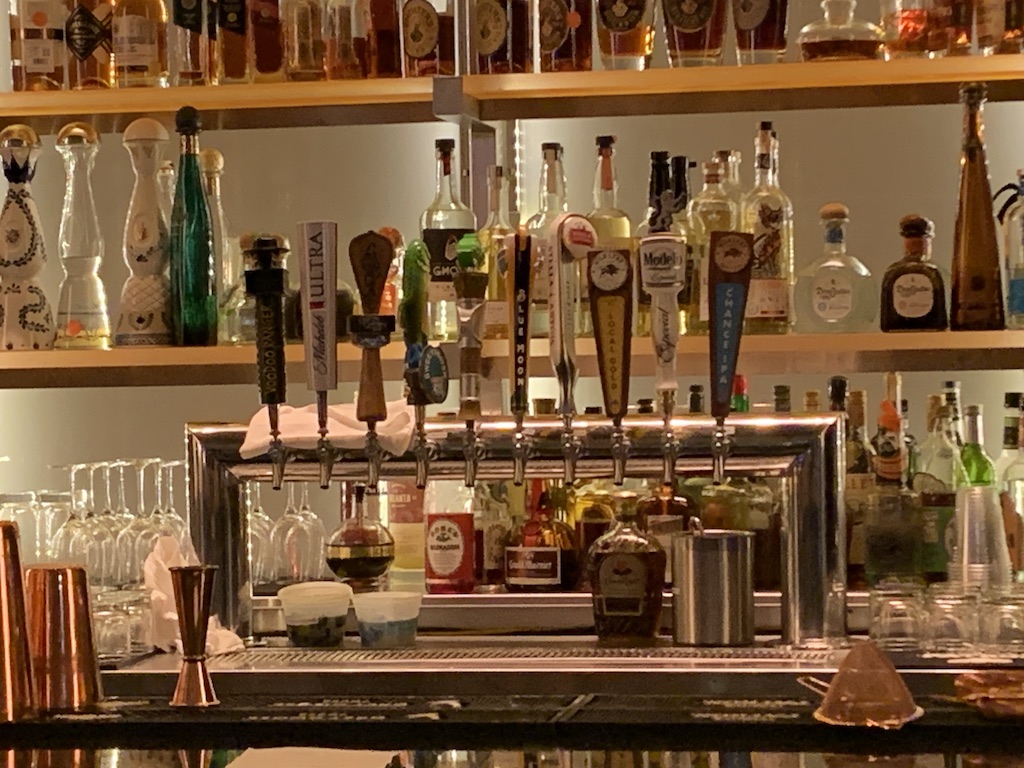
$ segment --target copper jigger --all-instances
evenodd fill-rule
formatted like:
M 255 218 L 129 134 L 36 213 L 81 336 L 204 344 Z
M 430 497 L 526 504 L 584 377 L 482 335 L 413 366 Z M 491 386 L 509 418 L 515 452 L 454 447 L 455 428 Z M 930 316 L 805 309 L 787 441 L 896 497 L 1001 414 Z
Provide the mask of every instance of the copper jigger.
M 178 755 L 180 768 L 206 768 L 210 765 L 212 754 L 209 750 L 193 748 L 194 749 L 182 749 L 178 751 Z
M 219 705 L 206 664 L 206 638 L 212 603 L 214 578 L 218 569 L 216 566 L 184 566 L 170 568 L 175 596 L 183 659 L 176 687 L 169 705 L 180 707 L 205 707 Z
M 48 564 L 26 568 L 27 612 L 30 649 L 37 707 L 43 712 L 79 712 L 93 709 L 102 699 L 99 671 L 93 640 L 88 582 L 85 567 L 63 564 Z
M 97 768 L 97 752 L 93 750 L 72 749 L 68 750 L 38 750 L 35 768 Z
M 36 707 L 32 683 L 28 635 L 26 628 L 25 594 L 19 548 L 19 537 L 17 525 L 12 522 L 0 522 L 0 676 L 0 719 L 7 722 L 20 720 L 34 716 Z

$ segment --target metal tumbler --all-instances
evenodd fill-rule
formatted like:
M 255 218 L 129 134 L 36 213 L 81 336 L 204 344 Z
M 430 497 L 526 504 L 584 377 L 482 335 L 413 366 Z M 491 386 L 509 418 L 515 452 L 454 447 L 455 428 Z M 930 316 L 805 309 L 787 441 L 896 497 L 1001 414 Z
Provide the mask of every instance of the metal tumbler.
M 219 705 L 206 664 L 206 641 L 212 603 L 214 578 L 218 569 L 214 566 L 185 566 L 170 568 L 181 637 L 183 659 L 176 687 L 170 705 L 178 707 L 205 707 Z
M 12 522 L 0 522 L 0 655 L 2 686 L 0 690 L 0 718 L 6 722 L 17 721 L 34 716 L 36 707 L 32 685 L 31 667 L 26 620 L 25 597 L 22 568 L 20 559 L 18 526 Z

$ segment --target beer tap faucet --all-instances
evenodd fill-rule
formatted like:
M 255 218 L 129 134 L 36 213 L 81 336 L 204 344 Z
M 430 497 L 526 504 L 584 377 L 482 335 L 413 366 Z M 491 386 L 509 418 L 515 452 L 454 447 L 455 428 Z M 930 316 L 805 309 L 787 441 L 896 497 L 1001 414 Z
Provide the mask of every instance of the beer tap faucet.
M 548 231 L 547 261 L 549 288 L 550 353 L 552 365 L 558 380 L 560 393 L 559 412 L 563 421 L 562 448 L 564 463 L 563 483 L 568 487 L 575 483 L 576 465 L 581 449 L 580 441 L 573 431 L 573 419 L 575 415 L 574 389 L 578 375 L 575 356 L 575 323 L 580 297 L 580 290 L 578 262 L 584 259 L 596 240 L 596 232 L 585 217 L 575 214 L 562 214 L 555 219 Z
M 319 438 L 317 452 L 320 468 L 320 486 L 325 489 L 329 487 L 336 452 L 328 438 L 328 417 L 327 406 L 328 392 L 337 389 L 336 288 L 337 250 L 337 224 L 333 222 L 307 222 L 298 224 L 299 261 L 301 284 L 301 298 L 308 388 L 316 393 Z
M 515 421 L 515 432 L 513 438 L 513 483 L 517 486 L 523 485 L 529 446 L 524 427 L 524 418 L 528 408 L 528 394 L 530 342 L 531 254 L 531 237 L 515 234 L 507 238 L 505 245 L 510 266 L 506 274 L 510 332 L 511 336 L 510 409 Z
M 380 354 L 380 348 L 387 344 L 395 327 L 395 317 L 378 314 L 382 295 L 394 255 L 394 246 L 388 238 L 375 232 L 367 232 L 352 239 L 349 248 L 349 255 L 363 310 L 363 315 L 353 315 L 350 319 L 350 330 L 354 344 L 362 349 L 361 372 L 355 417 L 367 425 L 365 451 L 368 464 L 367 491 L 372 495 L 377 494 L 380 468 L 383 458 L 383 452 L 376 429 L 377 423 L 387 419 Z
M 273 488 L 278 491 L 282 486 L 285 466 L 289 454 L 280 437 L 279 418 L 279 406 L 286 402 L 286 386 L 283 319 L 283 301 L 286 279 L 283 264 L 287 249 L 283 245 L 283 238 L 271 234 L 243 238 L 243 250 L 246 262 L 245 281 L 246 293 L 255 298 L 255 311 L 258 375 L 261 401 L 268 409 L 271 442 L 267 453 L 271 459 Z
M 655 387 L 661 406 L 664 425 L 663 444 L 663 484 L 674 485 L 676 459 L 678 455 L 678 444 L 672 426 L 678 384 L 676 371 L 677 347 L 680 329 L 679 324 L 678 295 L 685 286 L 687 257 L 686 244 L 678 235 L 665 233 L 650 235 L 642 239 L 639 246 L 639 260 L 643 288 L 651 297 L 651 336 L 656 364 Z
M 480 460 L 483 455 L 483 446 L 479 440 L 476 425 L 481 416 L 480 391 L 482 341 L 484 333 L 484 316 L 485 300 L 489 279 L 487 274 L 476 270 L 477 265 L 484 259 L 478 242 L 474 243 L 475 235 L 466 235 L 458 245 L 459 268 L 454 277 L 454 285 L 457 297 L 456 306 L 458 320 L 460 359 L 460 407 L 459 416 L 466 424 L 463 440 L 463 449 L 465 460 L 465 487 L 474 487 Z
M 713 468 L 713 482 L 720 485 L 725 479 L 725 465 L 730 446 L 725 420 L 729 412 L 733 381 L 736 369 L 753 259 L 753 235 L 746 233 L 714 231 L 711 235 L 709 246 L 709 294 L 711 351 L 711 413 L 717 421 L 712 446 Z

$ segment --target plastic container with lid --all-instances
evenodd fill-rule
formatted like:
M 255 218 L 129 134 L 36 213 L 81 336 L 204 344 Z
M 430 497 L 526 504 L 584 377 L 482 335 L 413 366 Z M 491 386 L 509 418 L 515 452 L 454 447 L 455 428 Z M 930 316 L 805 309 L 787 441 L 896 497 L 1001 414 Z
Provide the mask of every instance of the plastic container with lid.
M 415 644 L 416 634 L 422 594 L 413 592 L 377 592 L 357 594 L 353 598 L 363 648 L 395 648 L 410 647 Z
M 293 645 L 301 647 L 339 646 L 342 641 L 353 589 L 345 584 L 334 582 L 307 582 L 283 587 L 276 596 L 281 600 L 288 636 Z

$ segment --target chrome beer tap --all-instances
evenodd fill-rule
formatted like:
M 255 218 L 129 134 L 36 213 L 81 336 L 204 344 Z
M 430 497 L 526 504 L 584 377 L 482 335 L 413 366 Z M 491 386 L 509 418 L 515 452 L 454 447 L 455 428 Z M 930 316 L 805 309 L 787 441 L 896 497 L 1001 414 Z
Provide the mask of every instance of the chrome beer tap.
M 656 364 L 655 379 L 655 390 L 661 405 L 664 426 L 663 441 L 663 484 L 674 484 L 678 445 L 672 425 L 678 384 L 676 368 L 678 339 L 680 334 L 678 300 L 679 293 L 685 287 L 687 258 L 686 242 L 679 236 L 668 232 L 642 237 L 639 246 L 639 261 L 643 288 L 651 297 L 651 336 Z
M 268 454 L 271 460 L 273 489 L 278 490 L 282 487 L 285 464 L 289 455 L 280 438 L 279 417 L 279 405 L 286 402 L 286 387 L 283 320 L 283 300 L 286 282 L 284 260 L 287 249 L 283 245 L 283 238 L 272 234 L 243 238 L 243 250 L 246 262 L 245 282 L 246 293 L 255 299 L 257 359 L 261 403 L 267 405 L 271 438 Z
M 528 409 L 528 393 L 530 341 L 531 255 L 531 237 L 515 234 L 508 237 L 505 244 L 509 267 L 506 273 L 507 295 L 511 344 L 510 409 L 515 421 L 512 452 L 513 458 L 513 482 L 517 487 L 524 484 L 526 463 L 529 453 L 529 445 L 524 426 L 524 418 Z
M 460 407 L 459 416 L 466 424 L 463 440 L 463 451 L 465 458 L 465 487 L 474 487 L 480 460 L 484 452 L 484 448 L 478 437 L 476 425 L 481 416 L 480 392 L 481 364 L 481 351 L 484 332 L 484 316 L 485 300 L 489 277 L 486 273 L 475 270 L 476 264 L 483 260 L 482 252 L 477 260 L 478 243 L 464 248 L 465 239 L 459 246 L 459 268 L 454 277 L 454 285 L 457 297 L 456 306 L 458 320 L 460 359 Z
M 579 263 L 596 242 L 596 232 L 586 218 L 577 214 L 561 214 L 551 225 L 548 231 L 547 261 L 549 288 L 550 353 L 552 365 L 558 380 L 560 393 L 559 412 L 563 421 L 562 450 L 564 461 L 564 484 L 569 487 L 575 483 L 576 466 L 581 450 L 581 444 L 573 429 L 573 419 L 575 415 L 574 389 L 578 375 L 575 356 L 576 317 L 580 298 Z
M 709 286 L 711 377 L 711 413 L 716 421 L 712 447 L 713 469 L 713 482 L 720 485 L 725 479 L 725 465 L 730 446 L 725 420 L 729 412 L 733 379 L 735 374 L 753 260 L 753 234 L 716 231 L 711 233 L 709 248 Z
M 316 392 L 319 439 L 316 449 L 320 467 L 320 486 L 325 489 L 329 487 L 336 451 L 328 439 L 328 392 L 337 389 L 336 286 L 337 256 L 337 224 L 333 222 L 305 222 L 298 225 L 299 260 L 301 284 L 301 299 L 308 389 Z

